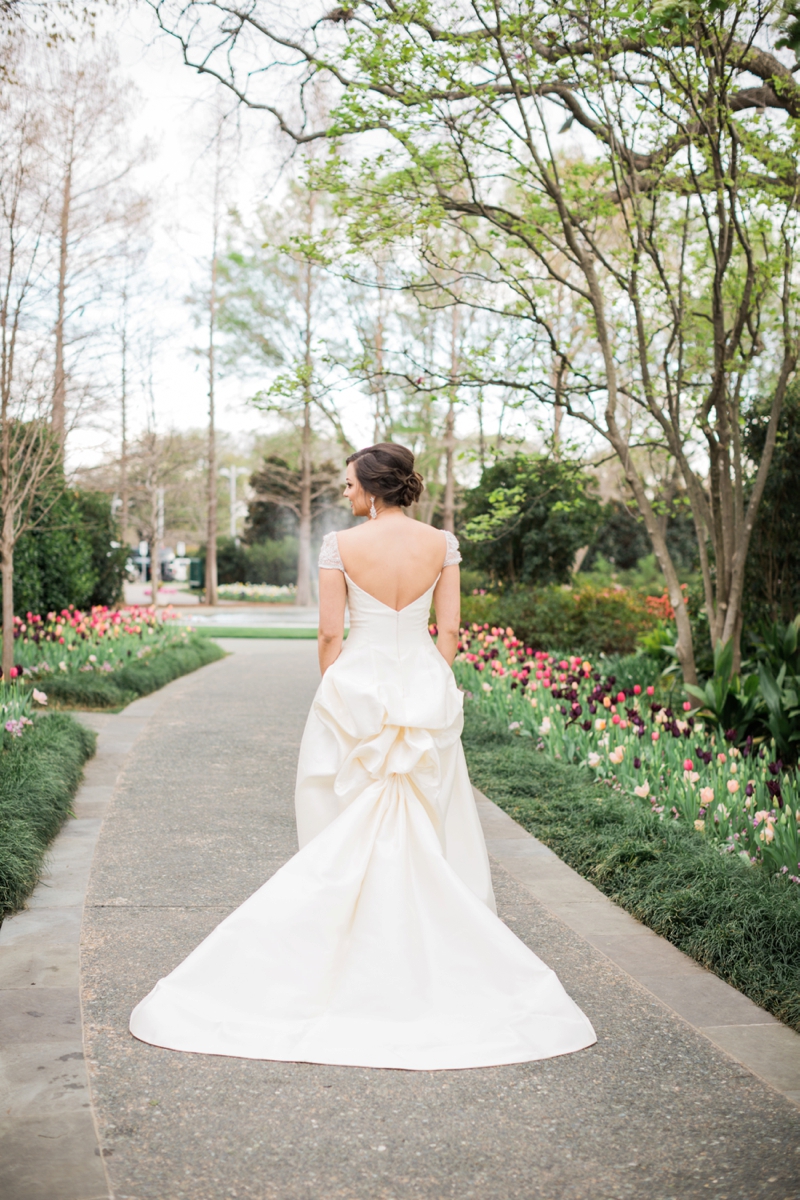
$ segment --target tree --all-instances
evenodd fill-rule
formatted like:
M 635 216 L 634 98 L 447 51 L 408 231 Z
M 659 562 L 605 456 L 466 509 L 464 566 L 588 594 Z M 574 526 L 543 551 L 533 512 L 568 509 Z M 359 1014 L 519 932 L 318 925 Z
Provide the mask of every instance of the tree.
M 564 0 L 498 0 L 455 9 L 444 0 L 372 0 L 333 10 L 309 27 L 278 26 L 257 6 L 233 10 L 226 4 L 152 0 L 162 26 L 179 40 L 186 62 L 221 81 L 243 103 L 271 114 L 285 134 L 302 144 L 327 138 L 335 151 L 327 184 L 349 198 L 353 243 L 426 242 L 435 226 L 452 225 L 485 253 L 495 306 L 530 347 L 526 368 L 511 379 L 487 372 L 473 382 L 503 384 L 561 407 L 613 448 L 640 510 L 677 616 L 678 654 L 686 681 L 695 682 L 694 648 L 677 572 L 634 452 L 639 445 L 657 444 L 678 466 L 697 532 L 711 639 L 739 644 L 747 552 L 770 465 L 782 403 L 798 357 L 796 239 L 800 89 L 778 53 L 767 48 L 775 35 L 774 9 L 740 0 L 638 9 L 586 0 L 576 9 Z M 301 89 L 322 74 L 336 81 L 341 98 L 330 120 L 314 125 L 259 88 L 271 73 L 251 70 L 254 47 L 264 66 L 294 55 Z M 739 423 L 754 401 L 765 360 L 775 386 L 764 450 L 746 499 Z M 348 163 L 335 150 L 347 138 L 378 130 L 381 150 Z M 566 324 L 552 289 L 557 284 L 569 294 L 571 311 Z M 571 334 L 577 318 L 583 331 L 577 347 Z M 559 141 L 573 125 L 581 139 Z
M 130 153 L 127 134 L 135 97 L 130 84 L 120 80 L 118 56 L 114 44 L 106 40 L 92 53 L 86 38 L 75 45 L 60 44 L 45 62 L 41 98 L 48 110 L 45 152 L 60 196 L 53 208 L 53 234 L 55 242 L 54 378 L 52 404 L 52 426 L 62 446 L 67 432 L 67 408 L 70 379 L 75 385 L 79 362 L 67 363 L 67 351 L 71 346 L 75 360 L 97 338 L 86 328 L 87 313 L 107 298 L 108 286 L 120 252 L 149 215 L 149 202 L 129 185 L 130 174 L 144 158 L 144 149 Z
M 267 368 L 273 378 L 254 395 L 253 404 L 264 411 L 279 414 L 300 426 L 300 474 L 298 544 L 297 604 L 311 604 L 311 543 L 314 485 L 313 444 L 315 427 L 323 423 L 331 428 L 344 451 L 352 450 L 336 406 L 336 383 L 340 370 L 329 349 L 342 335 L 329 277 L 310 247 L 323 216 L 323 203 L 310 188 L 292 182 L 282 217 L 263 206 L 257 216 L 257 230 L 245 231 L 240 223 L 239 246 L 234 246 L 221 266 L 220 329 L 227 334 L 226 361 L 240 367 L 246 359 L 261 376 Z
M 2 675 L 9 681 L 14 658 L 14 552 L 21 536 L 44 521 L 61 493 L 57 485 L 62 471 L 59 447 L 48 424 L 51 377 L 35 324 L 41 298 L 49 193 L 40 173 L 42 125 L 24 92 L 0 101 L 0 131 L 3 153 L 0 157 L 0 572 L 2 584 Z
M 467 493 L 463 513 L 464 558 L 467 566 L 483 571 L 496 582 L 538 584 L 565 583 L 570 580 L 577 552 L 593 540 L 602 522 L 603 508 L 590 491 L 592 481 L 578 466 L 541 457 L 518 454 L 501 460 L 484 472 L 478 487 Z
M 304 448 L 298 466 L 292 466 L 285 459 L 272 455 L 266 457 L 261 467 L 251 477 L 250 484 L 254 492 L 254 499 L 250 505 L 248 521 L 251 541 L 255 540 L 252 534 L 257 522 L 263 527 L 273 505 L 289 511 L 296 520 L 298 530 L 302 531 L 307 514 L 308 524 L 308 545 L 310 541 L 312 523 L 323 513 L 339 506 L 341 502 L 341 469 L 335 463 L 326 462 L 316 465 L 306 459 Z M 310 604 L 310 589 L 307 599 L 301 599 L 298 574 L 297 604 Z

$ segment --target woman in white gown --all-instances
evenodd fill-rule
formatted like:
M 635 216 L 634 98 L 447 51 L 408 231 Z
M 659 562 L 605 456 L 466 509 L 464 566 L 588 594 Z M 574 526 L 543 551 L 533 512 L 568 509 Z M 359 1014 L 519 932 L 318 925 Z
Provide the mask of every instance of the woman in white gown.
M 323 676 L 304 730 L 297 775 L 296 806 L 300 851 L 221 924 L 134 1009 L 129 1028 L 142 1041 L 176 1050 L 263 1059 L 420 1070 L 478 1067 L 546 1058 L 583 1049 L 597 1040 L 591 1025 L 551 971 L 496 916 L 488 859 L 461 746 L 462 700 L 451 670 L 459 629 L 459 555 L 456 537 L 407 518 L 404 511 L 423 490 L 410 451 L 385 443 L 348 458 L 346 494 L 355 514 L 372 518 L 358 527 L 325 537 L 320 558 L 320 660 Z M 438 643 L 427 632 L 431 599 L 437 616 Z M 350 611 L 350 635 L 343 641 L 345 603 Z

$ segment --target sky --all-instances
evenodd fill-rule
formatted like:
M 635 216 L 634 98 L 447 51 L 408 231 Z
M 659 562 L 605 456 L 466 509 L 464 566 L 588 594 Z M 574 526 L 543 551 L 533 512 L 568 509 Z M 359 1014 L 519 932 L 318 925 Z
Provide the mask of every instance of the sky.
M 220 112 L 231 110 L 230 102 L 212 82 L 199 76 L 182 62 L 177 44 L 157 31 L 150 11 L 142 5 L 123 10 L 105 10 L 100 16 L 96 34 L 113 38 L 120 56 L 122 74 L 133 82 L 139 94 L 131 127 L 132 145 L 147 141 L 152 149 L 147 163 L 137 170 L 136 184 L 156 197 L 151 249 L 144 269 L 152 295 L 150 315 L 158 334 L 152 372 L 157 427 L 187 429 L 205 426 L 208 412 L 207 361 L 193 352 L 205 335 L 194 327 L 191 307 L 185 301 L 193 286 L 203 286 L 207 275 L 212 233 L 213 156 L 208 146 Z M 225 173 L 224 202 L 247 214 L 264 198 L 279 200 L 283 186 L 281 167 L 287 150 L 277 145 L 269 118 L 246 112 L 239 114 L 241 150 Z M 240 437 L 269 431 L 271 420 L 247 403 L 255 387 L 252 377 L 223 377 L 217 380 L 217 427 Z M 97 463 L 118 439 L 114 412 L 72 431 L 69 449 L 70 465 L 75 468 Z M 131 422 L 134 435 L 145 426 L 149 404 L 141 379 L 132 385 Z M 369 441 L 369 422 L 358 419 L 362 406 L 355 389 L 349 403 L 351 427 L 357 439 Z
M 147 162 L 137 170 L 136 185 L 156 198 L 151 248 L 145 268 L 149 290 L 148 317 L 158 333 L 152 360 L 152 389 L 157 429 L 197 429 L 207 424 L 208 402 L 207 360 L 192 351 L 203 343 L 203 331 L 194 328 L 192 307 L 185 302 L 193 287 L 203 287 L 207 278 L 212 232 L 213 154 L 210 143 L 221 112 L 232 112 L 231 98 L 223 88 L 184 65 L 177 43 L 159 31 L 148 5 L 128 5 L 99 10 L 96 36 L 112 38 L 121 60 L 121 75 L 132 81 L 139 94 L 130 128 L 132 146 L 146 141 L 152 149 Z M 248 216 L 263 199 L 278 204 L 285 193 L 287 146 L 278 136 L 270 115 L 238 110 L 239 149 L 225 175 L 224 202 Z M 276 428 L 277 419 L 258 412 L 247 401 L 258 385 L 252 377 L 231 375 L 217 380 L 217 428 L 243 441 Z M 113 406 L 96 420 L 83 420 L 69 437 L 68 464 L 72 470 L 92 466 L 119 452 L 119 415 Z M 372 442 L 372 415 L 357 382 L 338 397 L 346 431 L 355 446 Z M 132 437 L 145 428 L 150 404 L 143 372 L 131 386 L 130 423 Z M 457 417 L 457 434 L 464 436 L 478 427 L 468 411 Z M 513 435 L 517 417 L 506 414 L 505 433 Z M 492 420 L 489 400 L 488 429 Z

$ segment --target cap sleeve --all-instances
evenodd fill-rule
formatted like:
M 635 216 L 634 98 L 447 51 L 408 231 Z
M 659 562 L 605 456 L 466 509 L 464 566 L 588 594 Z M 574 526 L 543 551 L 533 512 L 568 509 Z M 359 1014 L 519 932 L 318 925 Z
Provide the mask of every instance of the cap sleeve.
M 447 548 L 443 566 L 457 565 L 463 560 L 459 550 L 459 544 L 458 540 L 454 534 L 444 530 Z
M 321 547 L 318 564 L 320 569 L 336 569 L 344 572 L 344 567 L 339 552 L 336 532 L 332 532 L 324 536 Z

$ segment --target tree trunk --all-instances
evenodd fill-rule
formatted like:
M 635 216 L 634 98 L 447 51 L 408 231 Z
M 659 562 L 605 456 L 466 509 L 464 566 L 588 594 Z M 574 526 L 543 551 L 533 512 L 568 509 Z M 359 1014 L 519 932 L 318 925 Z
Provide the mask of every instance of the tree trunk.
M 296 601 L 297 605 L 307 606 L 311 604 L 311 500 L 312 478 L 311 449 L 310 400 L 307 399 L 304 408 L 304 417 L 301 448 L 300 515 L 299 523 L 298 570 Z
M 303 421 L 301 451 L 300 508 L 298 545 L 298 568 L 296 604 L 306 606 L 311 604 L 311 543 L 312 441 L 311 418 L 313 361 L 312 352 L 312 322 L 313 272 L 311 264 L 307 261 L 305 269 L 305 293 L 304 300 L 305 322 L 304 338 L 305 344 L 304 358 L 305 372 Z M 313 200 L 309 202 L 308 223 L 311 230 L 313 216 Z
M 457 305 L 452 308 L 451 327 L 451 362 L 449 395 L 444 438 L 445 460 L 445 483 L 442 514 L 443 528 L 451 533 L 455 533 L 455 485 L 454 468 L 455 444 L 455 415 L 456 389 L 459 363 L 458 344 L 458 334 L 459 312 Z
M 449 400 L 445 428 L 445 484 L 443 500 L 442 521 L 443 529 L 455 533 L 455 489 L 454 466 L 455 442 L 454 426 L 455 422 L 454 399 L 452 392 Z
M 150 548 L 151 586 L 151 596 L 153 605 L 157 607 L 160 582 L 160 522 L 158 476 L 156 468 L 156 461 L 157 447 L 153 436 L 153 469 L 151 493 L 151 524 L 152 534 Z
M 70 222 L 72 179 L 72 163 L 70 158 L 67 164 L 63 183 L 62 204 L 59 228 L 59 267 L 57 293 L 57 309 L 55 333 L 55 369 L 51 421 L 53 429 L 63 448 L 65 434 L 66 384 L 64 353 L 64 330 L 66 299 L 66 284 L 68 261 L 68 243 Z
M 213 247 L 209 301 L 208 389 L 209 401 L 207 509 L 207 539 L 205 577 L 206 604 L 216 605 L 218 580 L 217 563 L 217 465 L 215 419 L 215 328 L 217 293 L 217 216 L 215 199 L 215 209 Z
M 127 411 L 127 330 L 124 323 L 126 319 L 123 315 L 123 326 L 121 342 L 121 441 L 120 474 L 121 522 L 121 538 L 123 545 L 128 546 L 129 502 L 128 475 Z
M 11 682 L 11 669 L 14 664 L 14 607 L 13 594 L 14 572 L 13 566 L 14 544 L 11 513 L 7 510 L 4 515 L 2 533 L 0 537 L 0 553 L 2 557 L 1 571 L 2 577 L 2 680 L 7 684 Z

